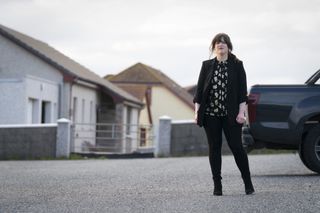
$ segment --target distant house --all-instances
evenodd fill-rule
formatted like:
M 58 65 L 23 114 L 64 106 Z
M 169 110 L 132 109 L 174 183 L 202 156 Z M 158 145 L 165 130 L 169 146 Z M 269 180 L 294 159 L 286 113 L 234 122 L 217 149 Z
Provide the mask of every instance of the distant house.
M 79 124 L 80 130 L 74 133 L 74 151 L 82 151 L 91 146 L 96 146 L 95 142 L 100 142 L 95 138 L 100 135 L 95 133 L 96 123 L 107 123 L 113 125 L 112 136 L 116 131 L 114 125 L 122 126 L 126 125 L 130 128 L 137 128 L 138 121 L 139 113 L 144 104 L 141 101 L 115 85 L 97 75 L 88 69 L 63 54 L 47 44 L 24 34 L 0 25 L 0 120 L 0 124 L 26 124 L 55 123 L 58 118 L 66 118 L 71 120 L 75 125 Z M 120 142 L 117 146 L 118 151 L 126 149 L 124 142 Z M 132 142 L 129 149 L 133 150 L 138 146 Z M 88 128 L 95 131 L 91 133 L 84 133 Z M 85 124 L 93 125 L 89 127 L 82 126 Z
M 158 122 L 159 117 L 166 115 L 175 120 L 188 120 L 194 118 L 194 105 L 192 101 L 192 96 L 184 89 L 163 73 L 160 71 L 151 67 L 141 63 L 137 63 L 116 75 L 109 75 L 104 77 L 128 92 L 140 100 L 145 104 L 145 108 L 141 111 L 140 118 L 140 124 L 154 124 Z

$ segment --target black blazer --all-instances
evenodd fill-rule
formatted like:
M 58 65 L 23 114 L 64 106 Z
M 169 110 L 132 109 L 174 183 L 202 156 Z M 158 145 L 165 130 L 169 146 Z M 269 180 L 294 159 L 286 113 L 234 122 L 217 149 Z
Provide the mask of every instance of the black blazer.
M 236 122 L 236 117 L 239 111 L 239 104 L 243 102 L 247 102 L 247 89 L 246 74 L 243 66 L 243 62 L 236 58 L 236 56 L 232 54 L 229 54 L 228 61 L 228 67 L 227 74 L 228 72 L 227 93 L 227 98 L 226 103 L 228 120 L 230 125 L 241 125 Z M 203 61 L 197 85 L 197 89 L 194 96 L 193 102 L 201 105 L 198 111 L 198 116 L 197 123 L 199 126 L 203 126 L 204 117 L 205 113 L 205 107 L 208 94 L 209 90 L 210 81 L 212 77 L 214 65 L 217 61 L 215 57 L 214 59 Z

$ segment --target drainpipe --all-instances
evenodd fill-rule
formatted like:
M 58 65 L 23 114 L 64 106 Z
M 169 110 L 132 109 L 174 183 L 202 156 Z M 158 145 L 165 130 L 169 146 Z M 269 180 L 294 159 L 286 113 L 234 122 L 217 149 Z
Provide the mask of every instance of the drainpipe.
M 146 100 L 147 110 L 148 114 L 149 122 L 151 125 L 153 124 L 151 110 L 151 87 L 148 87 L 145 94 Z

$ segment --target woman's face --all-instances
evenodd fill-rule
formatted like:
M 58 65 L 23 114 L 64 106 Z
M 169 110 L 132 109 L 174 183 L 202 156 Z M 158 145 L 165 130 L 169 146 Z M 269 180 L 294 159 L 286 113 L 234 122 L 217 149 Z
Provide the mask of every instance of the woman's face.
M 222 37 L 221 41 L 216 42 L 215 45 L 214 49 L 216 54 L 223 55 L 227 54 L 229 50 L 228 51 L 228 47 L 226 43 Z

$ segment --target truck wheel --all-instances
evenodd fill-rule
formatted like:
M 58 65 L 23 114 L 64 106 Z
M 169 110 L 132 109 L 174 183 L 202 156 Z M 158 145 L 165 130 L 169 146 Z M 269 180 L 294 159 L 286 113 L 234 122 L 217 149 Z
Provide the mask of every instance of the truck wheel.
M 318 124 L 309 131 L 304 141 L 303 145 L 302 154 L 303 158 L 305 161 L 305 165 L 311 170 L 320 174 L 320 125 Z
M 299 156 L 302 162 L 308 169 L 312 170 L 310 167 L 307 163 L 304 156 L 304 150 L 303 149 L 304 147 L 302 143 L 299 148 Z

